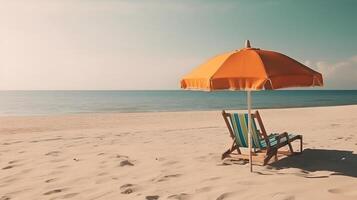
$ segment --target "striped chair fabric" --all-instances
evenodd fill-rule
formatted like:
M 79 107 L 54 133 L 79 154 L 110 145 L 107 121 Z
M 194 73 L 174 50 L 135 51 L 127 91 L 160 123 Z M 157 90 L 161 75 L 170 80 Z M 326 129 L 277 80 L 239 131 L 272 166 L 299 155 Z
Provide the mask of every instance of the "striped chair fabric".
M 248 147 L 248 114 L 246 113 L 230 113 L 231 124 L 233 131 L 235 135 L 236 142 L 239 147 Z M 252 117 L 252 147 L 254 148 L 263 149 L 267 147 L 267 145 L 265 141 L 262 137 L 258 130 L 254 119 Z M 276 139 L 277 134 L 271 134 L 268 136 L 269 140 L 270 146 L 274 146 L 278 143 Z M 286 137 L 284 137 L 280 139 L 281 143 L 286 141 Z M 288 134 L 289 138 L 293 137 L 294 135 L 292 134 Z

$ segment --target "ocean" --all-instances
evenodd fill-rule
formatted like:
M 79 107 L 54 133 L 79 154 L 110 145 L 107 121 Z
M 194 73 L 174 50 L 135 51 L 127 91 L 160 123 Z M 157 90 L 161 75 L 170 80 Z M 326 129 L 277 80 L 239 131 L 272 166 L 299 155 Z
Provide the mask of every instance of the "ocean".
M 187 111 L 210 110 L 233 109 L 246 109 L 246 93 L 242 91 L 232 91 L 210 92 L 173 90 L 171 91 L 0 91 L 0 115 L 52 115 L 63 114 L 86 113 L 132 112 L 151 112 L 174 111 Z M 329 106 L 357 104 L 357 90 L 277 90 L 275 91 L 260 91 L 252 92 L 253 104 L 253 109 L 268 108 L 281 108 L 304 107 Z

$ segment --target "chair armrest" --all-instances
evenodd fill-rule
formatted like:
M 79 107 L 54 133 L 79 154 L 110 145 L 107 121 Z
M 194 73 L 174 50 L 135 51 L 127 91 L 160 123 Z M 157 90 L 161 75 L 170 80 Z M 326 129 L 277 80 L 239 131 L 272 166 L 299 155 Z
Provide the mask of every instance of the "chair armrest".
M 286 137 L 287 141 L 289 140 L 288 133 L 286 132 L 284 132 L 280 134 L 276 136 L 275 135 L 275 140 L 276 138 L 278 145 L 280 143 L 280 139 Z
M 286 132 L 284 132 L 276 136 L 277 137 L 281 138 L 286 137 L 287 137 L 288 140 L 288 133 Z

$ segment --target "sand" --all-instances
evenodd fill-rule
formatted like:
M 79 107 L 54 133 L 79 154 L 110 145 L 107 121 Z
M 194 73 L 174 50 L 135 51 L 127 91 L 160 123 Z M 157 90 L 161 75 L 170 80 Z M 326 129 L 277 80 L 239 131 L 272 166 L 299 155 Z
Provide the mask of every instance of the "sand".
M 230 146 L 231 140 L 219 111 L 186 112 L 95 114 L 85 114 L 52 116 L 0 117 L 0 200 L 33 199 L 162 199 L 279 199 L 284 200 L 311 199 L 357 199 L 357 106 L 341 106 L 310 108 L 260 110 L 268 132 L 281 132 L 286 131 L 303 135 L 305 151 L 302 155 L 284 158 L 268 166 L 254 166 L 255 173 L 250 173 L 248 164 L 228 162 L 224 165 L 219 157 Z

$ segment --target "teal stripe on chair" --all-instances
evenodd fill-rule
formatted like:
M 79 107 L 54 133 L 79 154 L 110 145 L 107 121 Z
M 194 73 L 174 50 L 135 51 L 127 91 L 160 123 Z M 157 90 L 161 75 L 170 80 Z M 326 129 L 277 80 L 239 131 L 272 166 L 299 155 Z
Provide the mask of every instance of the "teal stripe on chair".
M 244 113 L 230 113 L 230 116 L 232 128 L 235 135 L 237 145 L 241 147 L 248 147 L 248 114 Z M 255 123 L 255 120 L 252 119 L 252 140 L 253 148 L 264 148 L 262 145 L 261 141 L 262 139 L 258 131 L 257 132 L 257 127 Z
M 234 132 L 234 133 L 236 137 L 236 141 L 240 147 L 247 147 L 246 138 L 244 137 L 243 130 L 242 130 L 240 122 L 239 117 L 236 113 L 232 113 L 231 116 L 231 122 Z

